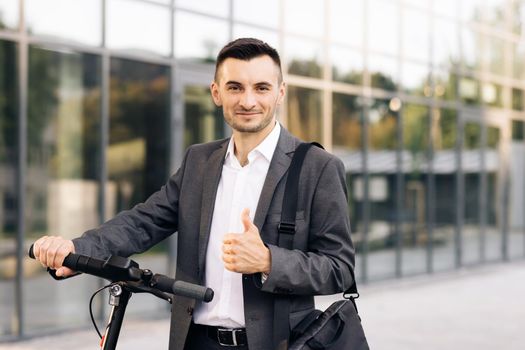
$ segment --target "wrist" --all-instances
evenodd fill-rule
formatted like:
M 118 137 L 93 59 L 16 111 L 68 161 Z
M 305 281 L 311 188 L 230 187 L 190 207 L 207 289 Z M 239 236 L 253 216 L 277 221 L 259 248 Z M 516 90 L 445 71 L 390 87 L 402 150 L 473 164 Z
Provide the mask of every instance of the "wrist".
M 261 270 L 262 273 L 266 275 L 269 275 L 271 268 L 271 253 L 268 247 L 265 246 L 265 256 L 263 260 L 263 264 Z

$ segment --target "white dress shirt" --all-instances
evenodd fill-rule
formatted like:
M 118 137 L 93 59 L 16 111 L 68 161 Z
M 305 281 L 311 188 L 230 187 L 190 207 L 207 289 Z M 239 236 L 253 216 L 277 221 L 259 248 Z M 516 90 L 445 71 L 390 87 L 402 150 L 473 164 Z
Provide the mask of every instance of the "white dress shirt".
M 245 327 L 242 279 L 242 274 L 229 271 L 225 269 L 222 259 L 223 236 L 228 233 L 242 233 L 244 229 L 241 219 L 241 213 L 244 208 L 250 208 L 250 217 L 253 221 L 259 199 L 272 157 L 280 135 L 280 126 L 277 121 L 275 126 L 269 135 L 254 149 L 248 155 L 248 164 L 242 167 L 235 156 L 233 136 L 230 140 L 226 154 L 215 202 L 210 234 L 206 253 L 205 276 L 205 285 L 213 289 L 215 294 L 213 300 L 209 303 L 197 303 L 193 316 L 195 323 L 213 326 L 219 326 L 231 328 Z

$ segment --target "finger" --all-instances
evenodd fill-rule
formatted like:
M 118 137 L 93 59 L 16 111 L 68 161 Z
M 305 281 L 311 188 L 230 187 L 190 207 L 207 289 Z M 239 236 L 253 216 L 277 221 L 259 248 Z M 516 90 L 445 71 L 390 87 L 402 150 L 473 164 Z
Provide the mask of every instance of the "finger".
M 244 228 L 244 232 L 246 232 L 252 229 L 253 225 L 254 226 L 249 215 L 250 213 L 250 209 L 248 208 L 244 208 L 241 214 L 241 220 Z
M 35 257 L 35 259 L 39 261 L 38 257 L 39 259 L 42 244 L 43 244 L 48 237 L 49 236 L 44 236 L 39 239 L 33 244 L 33 253 Z
M 53 257 L 53 261 L 51 262 L 51 266 L 53 269 L 57 269 L 61 267 L 63 263 L 65 257 L 68 253 L 67 248 L 67 242 L 64 240 L 59 243 L 59 244 L 57 248 Z
M 56 271 L 56 275 L 60 277 L 67 277 L 72 275 L 76 272 L 66 267 L 61 267 Z

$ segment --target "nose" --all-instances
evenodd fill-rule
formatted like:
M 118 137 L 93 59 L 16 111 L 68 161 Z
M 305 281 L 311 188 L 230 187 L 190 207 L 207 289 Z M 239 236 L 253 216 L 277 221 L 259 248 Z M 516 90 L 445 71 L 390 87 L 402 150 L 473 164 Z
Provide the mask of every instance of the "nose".
M 248 110 L 249 110 L 253 109 L 256 105 L 256 99 L 255 95 L 252 91 L 248 90 L 246 90 L 241 97 L 240 101 L 240 105 L 243 109 Z

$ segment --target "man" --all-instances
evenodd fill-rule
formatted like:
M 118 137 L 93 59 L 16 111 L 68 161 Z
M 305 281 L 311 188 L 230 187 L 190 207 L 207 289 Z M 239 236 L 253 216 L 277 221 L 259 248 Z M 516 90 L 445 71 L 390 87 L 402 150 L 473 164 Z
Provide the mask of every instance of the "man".
M 225 120 L 232 128 L 232 138 L 189 147 L 180 168 L 163 187 L 146 201 L 120 214 L 97 229 L 88 231 L 72 241 L 56 237 L 43 237 L 35 243 L 34 253 L 44 265 L 57 269 L 58 275 L 68 275 L 73 272 L 61 265 L 65 256 L 71 252 L 103 258 L 111 254 L 125 256 L 145 251 L 178 230 L 177 279 L 209 286 L 215 291 L 214 300 L 208 304 L 174 296 L 170 336 L 170 349 L 237 349 L 266 350 L 274 348 L 273 329 L 274 300 L 278 294 L 290 296 L 290 328 L 294 327 L 314 306 L 313 295 L 340 293 L 353 283 L 354 252 L 350 236 L 344 169 L 340 160 L 316 147 L 310 149 L 304 162 L 299 183 L 298 209 L 296 215 L 295 251 L 277 247 L 278 238 L 277 227 L 279 222 L 287 172 L 294 151 L 300 142 L 277 123 L 275 114 L 285 95 L 279 56 L 275 49 L 257 39 L 238 39 L 225 46 L 218 55 L 214 80 L 211 85 L 211 94 L 216 105 L 222 107 Z

